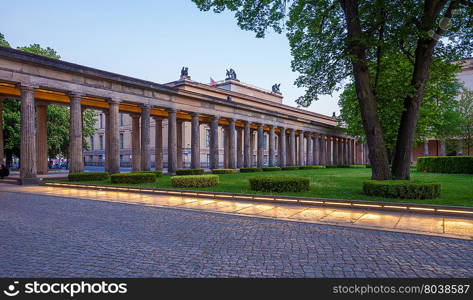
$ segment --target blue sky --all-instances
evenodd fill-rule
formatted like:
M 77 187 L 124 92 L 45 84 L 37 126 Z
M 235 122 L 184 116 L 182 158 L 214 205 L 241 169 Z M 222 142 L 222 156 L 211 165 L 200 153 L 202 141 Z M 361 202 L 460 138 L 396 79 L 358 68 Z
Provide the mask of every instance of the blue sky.
M 191 0 L 158 1 L 146 0 L 127 1 L 123 0 L 91 0 L 71 1 L 49 0 L 24 0 L 20 1 L 3 1 L 2 6 L 2 16 L 0 20 L 0 30 L 13 47 L 23 46 L 36 43 L 53 48 L 60 54 L 63 60 L 160 83 L 165 83 L 178 79 L 181 67 L 188 66 L 192 80 L 208 83 L 210 77 L 216 80 L 224 79 L 226 68 L 234 68 L 241 81 L 268 89 L 275 83 L 280 83 L 285 104 L 296 106 L 294 100 L 304 93 L 304 89 L 297 88 L 292 84 L 298 75 L 290 69 L 291 56 L 287 39 L 284 34 L 280 35 L 270 32 L 265 39 L 256 39 L 254 32 L 242 31 L 236 24 L 236 20 L 230 12 L 218 14 L 211 12 L 201 12 Z M 337 96 L 323 96 L 310 106 L 309 110 L 329 115 L 338 110 Z

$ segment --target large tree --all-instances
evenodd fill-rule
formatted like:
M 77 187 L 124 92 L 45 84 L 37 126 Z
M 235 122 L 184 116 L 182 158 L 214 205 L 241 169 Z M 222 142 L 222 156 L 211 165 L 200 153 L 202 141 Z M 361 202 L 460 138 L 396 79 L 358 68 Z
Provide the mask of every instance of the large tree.
M 466 155 L 471 155 L 471 147 L 473 147 L 473 91 L 464 89 L 462 94 L 459 100 L 459 104 L 461 116 L 461 134 L 464 144 L 461 146 L 466 147 Z
M 47 111 L 48 141 L 48 157 L 64 156 L 68 157 L 70 116 L 69 107 L 62 105 L 48 105 Z M 6 153 L 7 161 L 11 161 L 13 155 L 19 157 L 20 151 L 20 105 L 18 100 L 8 98 L 3 101 L 4 109 L 4 148 Z M 91 110 L 85 110 L 83 118 L 84 122 L 83 126 L 84 148 L 89 148 L 86 138 L 92 136 L 95 131 L 95 121 L 96 113 Z M 31 44 L 33 45 L 17 48 L 20 50 L 57 59 L 61 59 L 55 50 L 49 47 L 43 48 L 38 44 Z M 0 36 L 0 45 L 6 47 L 10 46 L 1 33 Z
M 329 94 L 341 87 L 340 83 L 347 79 L 353 79 L 363 126 L 367 139 L 373 179 L 409 179 L 410 152 L 413 145 L 417 123 L 431 64 L 434 57 L 443 60 L 456 60 L 471 53 L 473 48 L 473 1 L 455 0 L 396 0 L 390 1 L 376 0 L 201 0 L 193 0 L 201 10 L 207 11 L 211 9 L 218 13 L 226 9 L 234 11 L 239 25 L 242 29 L 255 31 L 257 37 L 263 37 L 270 27 L 280 34 L 285 26 L 293 55 L 292 68 L 301 74 L 295 85 L 307 88 L 305 95 L 297 100 L 300 105 L 307 106 L 321 94 Z M 400 112 L 392 170 L 390 168 L 378 110 L 377 90 L 382 82 L 382 60 L 387 54 L 400 54 L 407 58 L 412 65 L 405 98 Z M 375 62 L 375 73 L 370 75 L 369 64 Z M 286 15 L 289 19 L 284 22 Z
M 425 94 L 416 131 L 416 141 L 421 142 L 430 137 L 434 137 L 442 140 L 455 137 L 460 134 L 459 128 L 461 121 L 457 96 L 461 89 L 461 84 L 455 75 L 461 69 L 459 65 L 434 59 L 425 89 Z M 392 161 L 397 139 L 398 130 L 403 109 L 403 102 L 409 90 L 409 77 L 412 67 L 408 59 L 400 55 L 395 56 L 391 55 L 383 57 L 377 91 L 378 113 L 386 147 L 388 152 L 388 159 Z M 340 124 L 346 128 L 348 134 L 359 137 L 363 142 L 366 138 L 363 126 L 354 83 L 348 83 L 344 88 L 339 100 L 339 105 L 341 109 L 338 119 Z M 374 80 L 375 69 L 377 65 L 373 62 L 369 64 L 370 78 Z

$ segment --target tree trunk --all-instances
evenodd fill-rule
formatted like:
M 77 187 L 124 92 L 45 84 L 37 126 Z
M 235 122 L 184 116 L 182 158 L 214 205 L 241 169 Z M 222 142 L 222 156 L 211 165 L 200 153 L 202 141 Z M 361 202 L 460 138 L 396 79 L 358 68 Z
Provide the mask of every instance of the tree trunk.
M 376 100 L 370 82 L 370 78 L 365 55 L 365 47 L 359 42 L 362 38 L 362 31 L 359 23 L 358 10 L 358 4 L 356 0 L 339 0 L 344 11 L 347 27 L 349 40 L 348 51 L 354 56 L 352 59 L 353 71 L 357 96 L 359 102 L 363 126 L 366 134 L 369 151 L 369 158 L 372 168 L 372 179 L 381 180 L 387 180 L 391 178 L 388 159 L 387 152 L 379 119 Z
M 444 29 L 439 28 L 433 37 L 427 37 L 423 35 L 418 39 L 415 55 L 414 69 L 411 82 L 414 91 L 405 98 L 404 103 L 404 111 L 402 115 L 397 137 L 394 159 L 392 166 L 392 171 L 394 179 L 410 180 L 410 153 L 413 146 L 416 129 L 420 108 L 424 93 L 425 86 L 432 61 L 433 52 L 438 38 L 442 33 Z M 448 1 L 426 1 L 424 5 L 424 13 L 420 27 L 420 31 L 426 33 L 438 26 L 436 22 L 441 10 Z M 444 17 L 451 17 L 452 11 L 456 6 L 456 1 L 451 1 L 450 5 Z

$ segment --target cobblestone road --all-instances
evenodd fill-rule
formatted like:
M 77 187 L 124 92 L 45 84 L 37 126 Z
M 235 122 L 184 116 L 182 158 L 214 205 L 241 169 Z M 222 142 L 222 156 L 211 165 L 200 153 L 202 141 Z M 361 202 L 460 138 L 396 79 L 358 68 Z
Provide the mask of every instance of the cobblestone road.
M 473 241 L 367 230 L 217 214 L 78 199 L 0 192 L 0 277 L 232 277 L 417 277 L 473 277 Z

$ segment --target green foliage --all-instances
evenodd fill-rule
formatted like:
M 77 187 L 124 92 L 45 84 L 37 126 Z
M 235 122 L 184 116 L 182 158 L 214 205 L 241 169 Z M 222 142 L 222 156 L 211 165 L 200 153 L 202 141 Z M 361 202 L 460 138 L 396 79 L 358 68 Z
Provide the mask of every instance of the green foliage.
M 261 172 L 264 170 L 261 168 L 253 167 L 249 167 L 247 168 L 240 168 L 240 172 L 242 173 L 255 172 Z
M 204 174 L 204 169 L 177 169 L 176 171 L 176 175 L 200 175 Z
M 68 176 L 68 180 L 71 181 L 99 181 L 108 180 L 109 178 L 109 174 L 104 172 L 78 172 L 74 173 L 69 173 Z
M 5 39 L 4 35 L 1 32 L 0 34 L 0 46 L 5 47 L 10 47 L 10 45 Z
M 421 157 L 417 158 L 417 162 L 416 167 L 418 172 L 448 173 L 452 173 L 473 174 L 473 156 L 441 156 L 437 157 L 433 156 L 428 157 Z
M 234 173 L 237 171 L 234 169 L 213 169 L 211 170 L 213 174 L 229 174 Z
M 367 168 L 367 165 L 362 164 L 359 164 L 355 165 L 349 165 L 349 168 Z
M 299 192 L 308 191 L 310 188 L 310 180 L 304 177 L 286 176 L 257 176 L 249 179 L 250 189 L 255 191 L 272 192 L 278 193 L 283 192 Z
M 110 176 L 111 180 L 112 183 L 121 184 L 129 184 L 150 183 L 154 183 L 156 180 L 156 176 L 154 173 L 146 172 L 148 173 L 140 172 L 135 172 L 131 173 L 119 173 L 113 174 Z
M 281 168 L 279 167 L 263 167 L 262 170 L 266 172 L 277 171 L 281 171 Z
M 156 177 L 160 177 L 163 176 L 163 172 L 159 170 L 155 170 L 151 171 L 132 171 L 132 173 L 147 173 L 156 175 Z
M 171 186 L 176 187 L 201 188 L 199 187 L 209 187 L 217 185 L 219 182 L 219 176 L 217 175 L 188 175 L 186 176 L 175 176 L 171 177 Z
M 370 180 L 363 183 L 363 191 L 366 195 L 390 198 L 413 199 L 433 199 L 440 196 L 441 185 L 437 183 L 420 182 L 405 180 L 384 180 L 380 181 L 374 180 Z
M 298 170 L 299 168 L 299 166 L 284 166 L 286 167 L 281 167 L 281 169 L 285 171 L 290 170 Z
M 350 165 L 326 165 L 326 168 L 350 168 Z
M 459 131 L 460 115 L 458 111 L 458 103 L 456 96 L 461 86 L 456 77 L 457 72 L 461 69 L 457 65 L 439 60 L 434 60 L 431 67 L 428 80 L 425 88 L 424 97 L 417 126 L 416 141 L 421 142 L 423 138 L 428 137 L 447 138 L 457 135 Z M 386 146 L 390 154 L 394 153 L 402 113 L 404 100 L 412 90 L 410 86 L 410 78 L 413 67 L 409 59 L 401 55 L 387 55 L 382 60 L 380 75 L 377 85 L 376 94 L 378 105 L 378 113 Z M 340 114 L 338 119 L 347 129 L 349 135 L 361 137 L 362 141 L 366 139 L 361 118 L 361 112 L 354 83 L 348 83 L 339 98 Z M 374 74 L 378 67 L 374 62 L 369 65 L 374 86 L 375 78 Z
M 322 169 L 327 167 L 324 165 L 312 165 L 310 166 L 299 166 L 299 169 L 302 170 L 318 169 Z
M 31 44 L 31 45 L 24 47 L 19 47 L 16 49 L 20 50 L 34 54 L 48 57 L 50 58 L 59 59 L 61 58 L 54 49 L 53 49 L 49 47 L 43 48 L 38 44 Z

